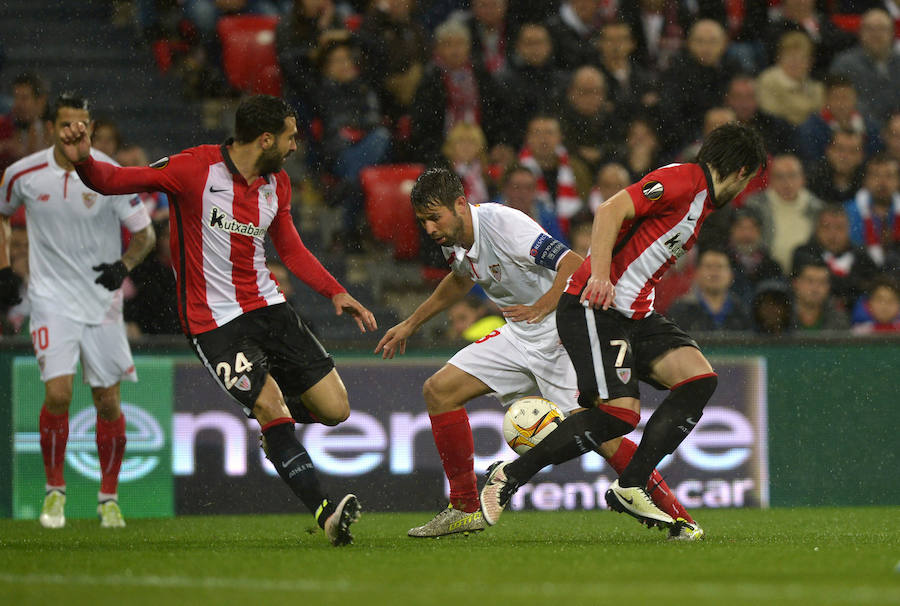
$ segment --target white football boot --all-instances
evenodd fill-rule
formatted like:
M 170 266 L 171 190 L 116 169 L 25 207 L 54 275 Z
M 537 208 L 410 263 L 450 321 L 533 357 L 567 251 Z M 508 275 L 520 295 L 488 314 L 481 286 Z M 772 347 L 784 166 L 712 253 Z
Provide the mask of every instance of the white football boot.
M 51 490 L 46 493 L 39 519 L 41 525 L 46 528 L 61 528 L 65 526 L 65 516 L 64 511 L 66 499 L 65 493 L 60 490 Z
M 605 495 L 610 509 L 622 513 L 626 513 L 645 523 L 655 522 L 668 526 L 674 525 L 675 521 L 672 517 L 657 507 L 643 487 L 621 487 L 617 479 L 610 486 Z
M 118 528 L 125 527 L 126 525 L 122 512 L 116 500 L 110 499 L 98 504 L 97 511 L 101 528 Z
M 324 531 L 330 542 L 335 546 L 343 546 L 353 543 L 353 537 L 349 530 L 350 525 L 358 520 L 361 515 L 361 506 L 356 496 L 352 494 L 348 494 L 342 498 L 333 514 L 329 516 L 324 525 Z

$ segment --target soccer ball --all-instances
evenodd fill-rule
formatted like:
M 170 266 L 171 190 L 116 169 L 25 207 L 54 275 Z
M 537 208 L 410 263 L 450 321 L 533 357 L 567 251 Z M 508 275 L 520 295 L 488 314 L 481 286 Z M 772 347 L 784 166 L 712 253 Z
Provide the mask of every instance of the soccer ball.
M 560 424 L 564 417 L 563 412 L 551 401 L 538 397 L 526 397 L 513 402 L 506 412 L 503 423 L 503 434 L 508 445 L 518 454 L 523 454 L 535 446 Z

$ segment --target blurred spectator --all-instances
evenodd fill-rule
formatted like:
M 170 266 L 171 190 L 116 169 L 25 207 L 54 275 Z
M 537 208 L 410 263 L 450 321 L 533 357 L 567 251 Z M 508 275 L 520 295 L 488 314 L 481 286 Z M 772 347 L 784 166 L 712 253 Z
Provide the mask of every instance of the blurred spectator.
M 603 25 L 594 43 L 599 53 L 599 66 L 606 78 L 609 95 L 621 115 L 631 118 L 640 113 L 657 111 L 660 98 L 658 88 L 651 74 L 632 59 L 636 46 L 633 34 L 628 23 L 621 21 L 613 21 Z
M 181 330 L 177 308 L 177 296 L 175 276 L 171 257 L 169 225 L 167 220 L 154 224 L 157 240 L 155 252 L 150 255 L 130 272 L 129 277 L 133 291 L 126 293 L 124 308 L 124 318 L 128 326 L 129 336 L 134 337 L 143 334 L 180 334 Z
M 756 212 L 761 220 L 762 243 L 786 273 L 790 273 L 793 251 L 799 246 L 808 242 L 813 233 L 816 217 L 823 207 L 823 203 L 805 187 L 805 178 L 802 165 L 797 157 L 790 154 L 776 156 L 771 160 L 769 168 L 769 187 L 749 198 L 746 203 L 746 207 Z
M 115 122 L 103 118 L 94 120 L 90 146 L 103 152 L 112 158 L 115 158 L 122 144 L 121 135 L 118 127 Z
M 511 142 L 521 147 L 521 138 L 533 116 L 539 113 L 558 114 L 560 91 L 564 88 L 565 74 L 558 69 L 553 59 L 553 47 L 549 32 L 543 24 L 527 23 L 522 25 L 516 37 L 515 51 L 510 59 L 507 72 L 503 79 L 503 85 L 510 101 L 514 124 L 514 136 Z
M 807 167 L 824 155 L 827 146 L 833 132 L 843 130 L 862 134 L 867 156 L 873 153 L 879 145 L 879 133 L 874 124 L 866 120 L 857 108 L 858 96 L 853 84 L 847 77 L 839 74 L 831 74 L 825 77 L 825 100 L 823 108 L 798 126 L 796 133 L 796 147 L 798 155 Z
M 450 336 L 454 339 L 462 339 L 473 342 L 504 325 L 505 321 L 487 301 L 475 295 L 467 295 L 464 299 L 451 306 L 448 310 L 448 317 L 450 325 Z
M 662 165 L 661 144 L 654 126 L 647 118 L 637 118 L 628 125 L 625 142 L 618 154 L 619 161 L 623 163 L 631 175 L 630 182 L 635 182 L 651 171 Z
M 610 162 L 601 166 L 597 172 L 597 176 L 593 187 L 589 196 L 589 210 L 593 214 L 599 206 L 619 191 L 623 189 L 632 183 L 628 170 L 621 164 L 617 162 Z
M 391 143 L 390 133 L 381 124 L 381 113 L 377 95 L 361 77 L 353 46 L 347 41 L 329 41 L 317 56 L 321 77 L 317 97 L 316 112 L 322 123 L 321 147 L 326 170 L 340 180 L 339 187 L 331 192 L 337 197 L 343 209 L 343 243 L 348 250 L 357 250 L 360 246 L 363 211 L 363 197 L 359 181 L 359 172 L 367 166 L 382 163 L 386 159 Z
M 694 287 L 691 293 L 675 302 L 668 310 L 668 314 L 678 326 L 689 332 L 706 331 L 736 331 L 749 330 L 751 326 L 750 317 L 741 300 L 730 291 L 733 281 L 733 274 L 728 255 L 723 250 L 708 249 L 699 253 L 697 268 L 694 277 Z
M 472 55 L 475 61 L 489 73 L 496 76 L 504 71 L 506 67 L 510 43 L 510 29 L 507 22 L 507 0 L 471 0 L 471 10 L 463 13 L 462 20 L 470 30 L 472 45 Z
M 576 158 L 571 158 L 567 150 L 563 145 L 559 122 L 556 118 L 544 115 L 536 115 L 529 123 L 524 146 L 519 155 L 519 161 L 533 173 L 537 180 L 538 197 L 553 208 L 556 214 L 565 222 L 584 207 L 582 193 L 590 190 L 590 171 Z
M 733 70 L 723 62 L 727 41 L 724 29 L 718 22 L 707 19 L 703 19 L 696 22 L 691 28 L 686 41 L 686 48 L 672 62 L 661 78 L 661 97 L 664 101 L 661 129 L 664 151 L 676 152 L 702 129 L 703 119 L 707 110 L 721 104 L 728 82 Z
M 9 113 L 0 118 L 0 172 L 18 159 L 45 148 L 51 144 L 51 134 L 47 132 L 44 120 L 47 109 L 47 87 L 41 78 L 33 73 L 24 73 L 14 78 L 12 85 L 12 107 Z
M 443 147 L 442 152 L 447 161 L 449 166 L 461 179 L 467 200 L 471 203 L 476 204 L 486 202 L 492 198 L 489 178 L 485 172 L 487 167 L 486 148 L 486 141 L 482 130 L 474 124 L 460 122 L 453 127 L 448 134 Z
M 758 285 L 763 281 L 784 279 L 784 273 L 781 267 L 771 256 L 763 241 L 762 234 L 762 220 L 756 211 L 745 207 L 736 211 L 730 226 L 728 248 L 734 274 L 732 290 L 746 305 L 750 306 Z
M 831 72 L 845 74 L 854 84 L 860 95 L 860 109 L 867 118 L 879 126 L 886 121 L 890 113 L 900 107 L 900 90 L 896 84 L 900 79 L 900 53 L 894 47 L 894 21 L 884 9 L 872 9 L 863 15 L 860 26 L 858 45 L 839 54 L 831 66 Z
M 325 45 L 328 41 L 346 39 L 349 35 L 335 11 L 332 0 L 296 0 L 292 10 L 280 20 L 276 30 L 275 41 L 279 63 L 286 90 L 286 99 L 299 111 L 300 129 L 311 119 L 311 110 L 312 99 L 318 80 L 314 56 L 318 48 Z
M 830 330 L 847 330 L 850 326 L 849 318 L 844 310 L 835 306 L 831 301 L 830 276 L 829 268 L 822 259 L 808 261 L 796 267 L 792 275 L 793 305 L 793 329 L 807 331 Z
M 571 154 L 583 163 L 591 174 L 595 174 L 603 160 L 610 156 L 615 148 L 614 142 L 622 138 L 618 131 L 620 119 L 616 114 L 614 104 L 608 99 L 606 84 L 602 73 L 595 67 L 587 65 L 574 70 L 560 114 L 560 125 L 563 135 L 564 144 Z
M 558 13 L 547 19 L 547 27 L 553 40 L 553 45 L 556 51 L 555 59 L 559 68 L 570 71 L 582 65 L 594 63 L 594 49 L 590 39 L 597 34 L 597 23 L 599 0 L 563 0 L 560 5 Z
M 821 109 L 824 103 L 824 85 L 811 77 L 811 72 L 813 57 L 813 44 L 808 35 L 802 32 L 788 31 L 779 40 L 775 64 L 761 72 L 757 82 L 757 94 L 760 106 L 764 111 L 782 118 L 795 126 L 801 124 L 811 115 Z
M 739 74 L 731 79 L 724 100 L 724 104 L 734 110 L 737 121 L 754 127 L 763 138 L 768 153 L 772 155 L 783 153 L 791 150 L 793 142 L 793 126 L 785 120 L 760 109 L 756 92 L 756 81 L 752 76 L 745 74 Z
M 593 222 L 593 215 L 586 210 L 579 213 L 573 217 L 570 223 L 570 249 L 581 256 L 586 258 L 591 245 L 591 238 Z
M 807 172 L 808 189 L 826 203 L 841 203 L 853 197 L 862 185 L 863 163 L 864 157 L 862 136 L 856 133 L 839 130 L 833 133 L 824 157 L 819 159 Z
M 508 167 L 503 177 L 501 203 L 521 211 L 535 220 L 554 238 L 563 242 L 569 241 L 564 234 L 559 218 L 547 201 L 538 196 L 536 176 L 529 169 L 521 164 L 516 163 Z
M 853 330 L 854 334 L 895 333 L 900 332 L 900 287 L 895 280 L 887 276 L 880 276 L 873 280 L 866 296 L 861 298 L 854 313 L 853 324 Z
M 458 21 L 450 20 L 439 26 L 435 31 L 435 58 L 427 69 L 416 92 L 412 108 L 412 146 L 422 162 L 432 162 L 439 157 L 441 144 L 449 130 L 458 122 L 468 122 L 478 124 L 484 131 L 493 157 L 495 146 L 505 144 L 510 136 L 507 125 L 509 117 L 500 89 L 490 75 L 470 59 L 471 43 L 468 29 Z
M 789 287 L 782 280 L 766 280 L 758 284 L 753 298 L 751 311 L 755 330 L 759 333 L 771 336 L 780 336 L 791 331 L 793 314 L 792 307 L 792 300 Z
M 620 12 L 624 21 L 629 23 L 637 44 L 636 57 L 639 63 L 655 74 L 667 67 L 674 54 L 681 48 L 684 32 L 679 16 L 679 9 L 682 3 L 677 0 L 631 0 L 620 3 Z
M 776 56 L 776 49 L 785 32 L 803 32 L 813 41 L 816 50 L 812 68 L 817 77 L 822 77 L 837 53 L 855 44 L 855 36 L 838 28 L 824 15 L 817 10 L 816 0 L 782 0 L 780 4 L 780 16 L 769 22 L 766 33 L 767 49 L 770 58 Z
M 865 168 L 863 186 L 845 206 L 849 221 L 850 239 L 854 244 L 864 246 L 872 259 L 880 267 L 884 267 L 889 256 L 895 253 L 900 240 L 900 165 L 895 159 L 882 154 L 878 154 L 870 159 Z
M 885 153 L 900 163 L 900 112 L 894 112 L 889 116 L 882 129 L 881 134 L 881 138 L 884 145 L 884 153 Z
M 138 195 L 146 208 L 154 223 L 168 219 L 169 215 L 169 204 L 167 195 L 163 192 L 143 192 Z M 121 146 L 115 158 L 120 165 L 128 167 L 135 166 L 148 166 L 148 159 L 145 151 L 141 146 L 134 144 L 126 144 Z
M 848 218 L 843 207 L 839 205 L 826 205 L 817 218 L 815 232 L 810 242 L 796 249 L 791 264 L 793 268 L 818 260 L 824 261 L 828 267 L 831 274 L 831 290 L 841 303 L 844 309 L 851 309 L 858 297 L 864 293 L 867 282 L 879 271 L 863 247 L 853 245 L 850 239 Z
M 699 137 L 682 149 L 678 155 L 677 161 L 681 162 L 695 162 L 697 155 L 705 137 L 716 128 L 725 124 L 736 121 L 736 113 L 729 107 L 720 106 L 711 108 L 707 110 L 704 116 L 701 132 L 698 133 Z
M 415 0 L 386 0 L 372 3 L 364 18 L 359 34 L 361 47 L 365 62 L 366 74 L 378 91 L 385 112 L 394 122 L 410 114 L 412 101 L 424 73 L 424 68 L 431 55 L 428 35 L 424 28 L 411 15 Z

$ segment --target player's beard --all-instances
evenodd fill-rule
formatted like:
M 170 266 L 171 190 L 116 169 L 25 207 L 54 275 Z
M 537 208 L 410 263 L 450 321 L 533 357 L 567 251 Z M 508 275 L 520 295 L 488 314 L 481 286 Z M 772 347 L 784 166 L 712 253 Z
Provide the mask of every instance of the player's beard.
M 262 152 L 257 161 L 257 167 L 260 174 L 276 173 L 282 169 L 285 158 L 275 146 L 274 146 L 269 149 Z
M 441 246 L 461 246 L 461 238 L 463 237 L 464 227 L 463 218 L 457 214 L 454 209 L 454 216 L 455 220 L 451 229 L 440 235 L 444 236 L 445 240 L 444 244 Z

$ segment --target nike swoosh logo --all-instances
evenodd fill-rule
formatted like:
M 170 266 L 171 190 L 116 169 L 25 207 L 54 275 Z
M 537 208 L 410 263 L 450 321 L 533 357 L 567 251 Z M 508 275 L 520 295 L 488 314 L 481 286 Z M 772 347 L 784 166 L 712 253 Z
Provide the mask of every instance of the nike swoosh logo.
M 228 188 L 218 189 L 217 189 L 212 186 L 209 187 L 209 192 L 212 193 L 217 193 L 226 192 L 230 190 Z
M 296 455 L 287 461 L 281 463 L 283 468 L 287 468 L 290 463 L 303 455 L 303 453 L 299 453 L 301 454 Z
M 626 499 L 626 498 L 620 495 L 617 495 L 619 499 L 630 505 L 633 505 L 633 498 Z
M 693 419 L 692 417 L 688 417 L 686 420 L 687 423 L 693 426 L 697 424 L 698 420 Z
M 585 439 L 586 439 L 592 444 L 594 448 L 595 448 L 599 447 L 595 440 L 591 437 L 591 432 L 589 431 L 585 431 L 584 434 Z
M 697 217 L 692 217 L 689 215 L 687 219 L 690 222 L 696 221 Z

